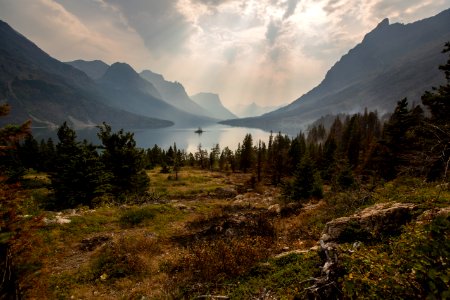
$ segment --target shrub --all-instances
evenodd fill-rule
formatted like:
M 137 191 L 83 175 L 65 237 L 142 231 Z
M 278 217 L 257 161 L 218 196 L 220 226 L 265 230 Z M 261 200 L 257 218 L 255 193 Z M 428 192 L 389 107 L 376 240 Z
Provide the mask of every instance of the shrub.
M 87 271 L 81 275 L 81 280 L 94 281 L 109 281 L 125 277 L 139 277 L 148 272 L 149 266 L 147 257 L 152 254 L 160 253 L 160 249 L 157 243 L 153 239 L 145 237 L 122 237 L 116 242 L 110 242 L 101 248 L 94 256 Z
M 431 299 L 446 299 L 450 297 L 449 265 L 450 261 L 450 216 L 437 218 L 427 225 L 419 224 L 413 224 L 407 227 L 406 231 L 401 236 L 390 240 L 388 245 L 380 245 L 373 247 L 363 247 L 351 255 L 344 255 L 344 263 L 347 273 L 342 280 L 342 289 L 345 298 L 370 298 L 377 299 L 381 298 L 398 299 L 414 298 Z
M 181 287 L 181 290 L 172 290 L 178 295 L 172 295 L 180 298 L 192 296 L 192 294 L 206 292 L 212 286 L 220 283 L 227 279 L 242 275 L 249 271 L 258 262 L 269 257 L 270 251 L 271 239 L 258 237 L 241 237 L 227 240 L 222 239 L 213 241 L 200 241 L 189 247 L 186 253 L 177 260 L 165 266 L 171 275 L 171 280 L 168 284 L 174 287 Z
M 119 219 L 119 223 L 124 227 L 132 227 L 140 224 L 144 222 L 144 221 L 151 220 L 155 217 L 155 209 L 151 208 L 153 207 L 142 207 L 132 208 L 127 210 L 122 213 Z

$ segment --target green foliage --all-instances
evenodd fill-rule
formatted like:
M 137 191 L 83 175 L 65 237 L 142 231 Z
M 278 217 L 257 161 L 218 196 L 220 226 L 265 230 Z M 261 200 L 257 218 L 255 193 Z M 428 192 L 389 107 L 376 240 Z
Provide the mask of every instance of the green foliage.
M 131 237 L 123 237 L 115 242 L 110 242 L 98 251 L 94 256 L 89 265 L 89 268 L 79 274 L 79 281 L 100 282 L 110 283 L 120 278 L 127 277 L 134 277 L 140 278 L 149 271 L 149 266 L 145 257 L 159 253 L 160 249 L 153 239 L 144 237 L 133 236 Z
M 133 194 L 141 194 L 148 190 L 149 184 L 149 179 L 145 172 L 144 167 L 145 162 L 143 152 L 136 148 L 136 144 L 133 133 L 125 132 L 121 129 L 116 133 L 112 133 L 111 127 L 105 123 L 99 127 L 98 135 L 102 143 L 101 149 L 103 150 L 101 158 L 105 166 L 106 171 L 113 176 L 110 181 L 114 194 L 118 195 Z
M 450 217 L 436 217 L 430 224 L 425 225 L 417 223 L 408 226 L 403 234 L 397 238 L 391 238 L 387 244 L 369 247 L 364 246 L 352 254 L 346 254 L 344 258 L 344 265 L 347 273 L 342 280 L 342 287 L 345 297 L 352 298 L 363 298 L 378 299 L 382 298 L 397 299 L 413 298 L 444 299 L 450 297 L 450 271 L 449 267 L 450 259 Z
M 138 207 L 136 208 L 132 208 L 127 210 L 122 213 L 119 219 L 119 223 L 123 226 L 126 227 L 130 227 L 138 225 L 144 222 L 144 221 L 151 220 L 155 217 L 155 211 L 153 208 L 149 207 Z
M 247 275 L 239 278 L 239 283 L 236 288 L 231 291 L 230 299 L 251 299 L 259 297 L 264 290 L 269 295 L 282 299 L 305 298 L 304 289 L 312 284 L 309 279 L 320 275 L 321 260 L 317 252 L 312 251 L 304 254 L 291 254 L 278 258 L 271 259 L 266 263 L 258 265 L 250 270 Z
M 253 166 L 254 161 L 254 157 L 253 140 L 251 134 L 246 134 L 245 138 L 244 138 L 240 153 L 240 168 L 243 172 L 247 172 L 248 169 Z
M 56 146 L 56 153 L 54 170 L 51 174 L 51 182 L 55 193 L 56 203 L 54 208 L 69 208 L 84 205 L 92 206 L 92 200 L 97 197 L 107 193 L 111 191 L 110 181 L 111 175 L 106 171 L 103 163 L 100 159 L 95 146 L 85 143 L 80 144 L 76 139 L 76 134 L 74 130 L 70 129 L 65 122 L 58 130 L 58 134 L 59 142 Z
M 296 201 L 307 199 L 314 197 L 321 198 L 323 194 L 322 182 L 319 174 L 316 170 L 311 159 L 307 153 L 302 159 L 295 172 L 293 181 L 289 184 L 284 187 L 283 194 L 289 199 Z
M 357 183 L 352 170 L 351 167 L 347 161 L 345 161 L 335 166 L 337 172 L 336 173 L 332 181 L 333 185 L 333 190 L 338 191 L 350 189 L 355 187 Z

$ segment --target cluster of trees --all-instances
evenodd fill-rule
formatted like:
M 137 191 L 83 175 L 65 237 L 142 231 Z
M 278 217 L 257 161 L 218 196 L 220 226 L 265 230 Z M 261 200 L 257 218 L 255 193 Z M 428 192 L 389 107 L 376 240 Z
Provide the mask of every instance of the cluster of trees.
M 98 136 L 102 144 L 97 146 L 85 141 L 77 141 L 76 132 L 65 123 L 57 131 L 58 141 L 55 145 L 52 139 L 43 140 L 39 143 L 29 134 L 23 142 L 17 145 L 16 161 L 20 161 L 21 168 L 32 168 L 38 171 L 44 171 L 50 175 L 51 183 L 55 195 L 54 203 L 49 204 L 55 208 L 67 208 L 82 205 L 92 206 L 100 197 L 108 197 L 120 200 L 129 195 L 141 194 L 147 191 L 149 184 L 149 179 L 145 171 L 145 158 L 143 150 L 138 149 L 132 133 L 120 131 L 113 133 L 111 127 L 105 123 L 99 127 Z

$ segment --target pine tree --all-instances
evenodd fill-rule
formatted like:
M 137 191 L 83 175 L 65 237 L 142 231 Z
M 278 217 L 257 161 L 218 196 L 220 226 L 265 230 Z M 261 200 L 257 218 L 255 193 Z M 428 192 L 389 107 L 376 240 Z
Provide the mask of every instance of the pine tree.
M 296 201 L 312 198 L 310 197 L 322 197 L 323 191 L 321 179 L 319 174 L 314 166 L 313 162 L 308 153 L 304 155 L 294 174 L 294 178 L 292 182 L 284 187 L 283 194 L 289 199 Z
M 102 153 L 101 158 L 105 166 L 106 171 L 112 175 L 111 184 L 114 194 L 119 197 L 123 195 L 132 194 L 141 194 L 148 190 L 149 184 L 149 179 L 144 169 L 143 151 L 137 148 L 133 133 L 125 132 L 121 129 L 116 133 L 112 133 L 111 126 L 103 122 L 103 126 L 99 126 L 99 131 L 98 135 L 102 143 Z
M 446 42 L 443 52 L 449 54 L 446 64 L 439 66 L 439 69 L 444 71 L 445 76 L 447 83 L 438 88 L 434 88 L 430 91 L 425 92 L 422 98 L 422 103 L 428 108 L 431 113 L 431 118 L 427 119 L 425 124 L 423 139 L 426 144 L 427 153 L 431 161 L 431 167 L 429 168 L 428 177 L 429 180 L 435 180 L 440 177 L 447 178 L 449 174 L 450 164 L 450 78 L 450 42 Z
M 240 169 L 245 173 L 253 165 L 254 159 L 254 155 L 253 142 L 251 134 L 246 134 L 246 135 L 243 141 L 240 153 Z
M 80 205 L 85 205 L 92 206 L 93 199 L 106 193 L 110 192 L 110 177 L 109 173 L 105 171 L 104 165 L 100 159 L 96 147 L 86 142 L 82 143 L 77 142 L 76 137 L 76 133 L 65 122 L 58 130 L 58 136 L 59 142 L 56 146 L 56 151 L 53 171 L 50 174 L 52 185 L 55 195 L 55 203 L 49 204 L 55 208 L 71 208 Z

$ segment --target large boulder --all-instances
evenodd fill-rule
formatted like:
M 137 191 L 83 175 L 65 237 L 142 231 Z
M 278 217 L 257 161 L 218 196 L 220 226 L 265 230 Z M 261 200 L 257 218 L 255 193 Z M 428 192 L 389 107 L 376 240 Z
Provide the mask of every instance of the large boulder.
M 351 242 L 359 240 L 367 240 L 397 233 L 400 231 L 401 226 L 408 222 L 416 215 L 418 207 L 414 204 L 410 203 L 381 203 L 367 208 L 351 216 L 335 219 L 327 223 L 321 238 L 325 242 Z

